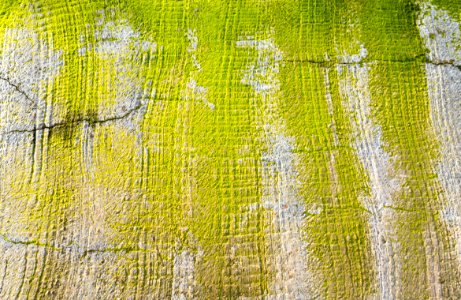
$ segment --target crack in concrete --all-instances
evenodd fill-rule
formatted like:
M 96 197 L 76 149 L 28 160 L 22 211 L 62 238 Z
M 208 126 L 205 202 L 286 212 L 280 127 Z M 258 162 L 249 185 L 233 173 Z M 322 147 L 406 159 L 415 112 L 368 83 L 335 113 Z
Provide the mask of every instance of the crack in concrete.
M 436 66 L 451 66 L 456 68 L 460 70 L 461 72 L 461 65 L 456 64 L 454 61 L 455 60 L 445 61 L 442 60 L 438 61 L 429 61 L 425 63 L 428 64 Z
M 346 62 L 327 60 L 320 60 L 300 59 L 292 58 L 284 59 L 284 62 L 295 62 L 311 64 L 319 65 L 322 67 L 332 67 L 340 65 L 350 65 L 371 64 L 379 62 L 404 63 L 417 62 L 435 65 L 441 65 L 452 66 L 457 68 L 461 70 L 461 65 L 456 64 L 455 60 L 432 60 L 427 57 L 427 54 L 421 54 L 409 59 L 408 59 L 394 60 L 396 59 L 388 60 L 381 59 L 367 60 L 364 59 L 357 62 Z
M 50 125 L 47 125 L 43 123 L 39 125 L 35 125 L 32 129 L 16 129 L 5 132 L 4 134 L 26 133 L 30 133 L 48 129 L 52 129 L 56 127 L 62 127 L 79 124 L 87 121 L 90 124 L 102 124 L 108 122 L 120 120 L 129 116 L 141 108 L 144 105 L 140 103 L 138 105 L 131 109 L 121 116 L 114 116 L 102 119 L 84 118 L 80 118 L 75 120 L 55 123 Z M 417 59 L 401 60 L 362 60 L 359 62 L 343 62 L 323 60 L 324 61 L 296 59 L 285 59 L 286 62 L 295 62 L 315 64 L 326 67 L 341 65 L 355 65 L 364 63 L 383 62 L 411 62 L 418 61 Z M 429 60 L 424 53 L 415 57 L 426 57 L 426 59 L 420 62 L 438 66 L 452 66 L 458 68 L 461 72 L 461 66 L 456 64 L 454 60 Z M 0 76 L 0 80 L 2 80 L 12 87 L 16 91 L 25 97 L 29 101 L 34 104 L 37 102 L 19 87 L 19 85 L 12 82 L 8 77 Z
M 142 103 L 140 103 L 131 109 L 130 109 L 125 113 L 119 116 L 114 116 L 102 119 L 97 119 L 85 117 L 69 121 L 60 122 L 49 125 L 43 123 L 37 126 L 36 125 L 31 129 L 16 129 L 8 131 L 4 133 L 5 135 L 19 133 L 31 133 L 47 129 L 52 129 L 58 127 L 63 127 L 76 125 L 81 123 L 86 122 L 92 125 L 95 124 L 101 124 L 105 123 L 119 120 L 124 119 L 128 117 L 140 109 L 144 106 Z
M 57 251 L 61 249 L 60 248 L 33 240 L 26 240 L 24 241 L 10 238 L 6 235 L 4 234 L 0 234 L 0 238 L 4 241 L 11 244 L 18 245 L 23 245 L 25 246 L 32 245 L 40 247 L 44 247 L 52 249 Z
M 55 246 L 47 243 L 42 243 L 38 241 L 34 240 L 20 240 L 11 238 L 4 234 L 0 233 L 0 239 L 7 243 L 15 245 L 30 246 L 34 246 L 48 249 L 53 251 L 62 253 L 67 252 L 75 252 L 79 253 L 81 258 L 83 258 L 91 254 L 100 253 L 131 253 L 135 252 L 150 253 L 158 253 L 160 256 L 160 251 L 157 245 L 156 249 L 146 249 L 131 247 L 109 247 L 97 249 L 82 249 L 82 247 L 77 245 L 72 246 L 72 245 Z
M 38 103 L 37 102 L 25 92 L 21 89 L 19 85 L 12 82 L 8 77 L 0 76 L 0 80 L 2 80 L 12 87 L 19 93 L 24 96 L 27 100 L 34 104 Z

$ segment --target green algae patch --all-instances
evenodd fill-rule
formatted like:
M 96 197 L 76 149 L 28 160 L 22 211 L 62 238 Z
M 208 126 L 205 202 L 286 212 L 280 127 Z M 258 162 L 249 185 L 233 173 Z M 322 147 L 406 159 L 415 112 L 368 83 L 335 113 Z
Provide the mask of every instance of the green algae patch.
M 262 144 L 257 126 L 258 110 L 257 100 L 253 98 L 251 89 L 240 82 L 249 59 L 245 58 L 247 51 L 236 49 L 236 41 L 240 35 L 252 34 L 258 26 L 257 19 L 252 13 L 243 14 L 245 4 L 235 2 L 214 4 L 204 2 L 196 4 L 197 12 L 188 19 L 188 25 L 197 37 L 197 50 L 193 52 L 201 68 L 200 72 L 195 71 L 191 74 L 198 85 L 206 88 L 206 98 L 215 105 L 212 110 L 201 99 L 191 101 L 190 131 L 196 168 L 192 170 L 196 190 L 192 205 L 190 221 L 191 230 L 204 252 L 201 262 L 196 265 L 196 279 L 200 285 L 199 297 L 213 298 L 257 297 L 267 294 L 270 275 L 266 261 L 265 238 L 267 213 L 260 205 L 262 197 L 260 167 Z M 216 10 L 233 17 L 212 16 Z M 224 42 L 216 44 L 216 37 Z M 207 22 L 209 17 L 217 22 Z
M 449 12 L 449 15 L 454 18 L 459 22 L 461 21 L 461 2 L 457 1 L 447 0 L 432 0 L 427 2 L 436 6 Z
M 386 0 L 384 1 L 367 1 L 362 6 L 357 16 L 360 21 L 360 26 L 363 33 L 361 39 L 369 51 L 369 58 L 372 60 L 397 61 L 410 61 L 415 60 L 424 61 L 424 55 L 426 51 L 422 48 L 422 44 L 417 31 L 416 25 L 416 21 L 419 11 L 419 7 L 416 2 L 411 0 L 399 1 Z

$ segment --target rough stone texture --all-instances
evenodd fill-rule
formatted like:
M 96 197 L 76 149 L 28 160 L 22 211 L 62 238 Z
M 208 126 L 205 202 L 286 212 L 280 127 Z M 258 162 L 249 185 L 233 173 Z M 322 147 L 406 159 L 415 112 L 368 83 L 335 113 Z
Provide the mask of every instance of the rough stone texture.
M 109 0 L 3 0 L 0 9 L 0 299 L 461 299 L 461 32 L 457 1 L 331 0 L 224 1 Z

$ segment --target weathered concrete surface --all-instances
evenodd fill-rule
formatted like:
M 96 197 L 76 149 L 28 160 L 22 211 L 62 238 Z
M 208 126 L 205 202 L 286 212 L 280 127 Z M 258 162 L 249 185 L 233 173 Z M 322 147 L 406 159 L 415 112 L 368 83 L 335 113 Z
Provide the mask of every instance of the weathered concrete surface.
M 422 7 L 418 24 L 420 34 L 428 50 L 426 68 L 428 91 L 431 101 L 431 120 L 439 141 L 441 157 L 437 165 L 437 173 L 445 193 L 441 198 L 444 203 L 440 213 L 454 237 L 455 249 L 458 262 L 459 274 L 461 274 L 461 160 L 461 99 L 460 95 L 461 87 L 461 32 L 460 23 L 450 16 L 449 12 L 425 2 Z
M 112 1 L 4 0 L 0 4 L 0 299 L 219 299 L 460 299 L 461 295 L 461 36 L 459 5 L 448 0 L 421 1 L 297 0 L 265 1 L 168 1 L 152 0 Z

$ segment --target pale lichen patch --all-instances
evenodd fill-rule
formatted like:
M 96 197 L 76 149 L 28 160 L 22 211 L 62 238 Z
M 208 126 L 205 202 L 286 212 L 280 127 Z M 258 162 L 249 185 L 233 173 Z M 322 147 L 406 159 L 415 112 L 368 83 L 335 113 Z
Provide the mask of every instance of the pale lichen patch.
M 427 58 L 433 63 L 451 63 L 460 66 L 461 64 L 461 37 L 460 24 L 450 17 L 447 11 L 439 9 L 434 5 L 425 2 L 420 3 L 421 11 L 417 23 L 420 35 L 424 42 L 426 47 L 429 51 Z

